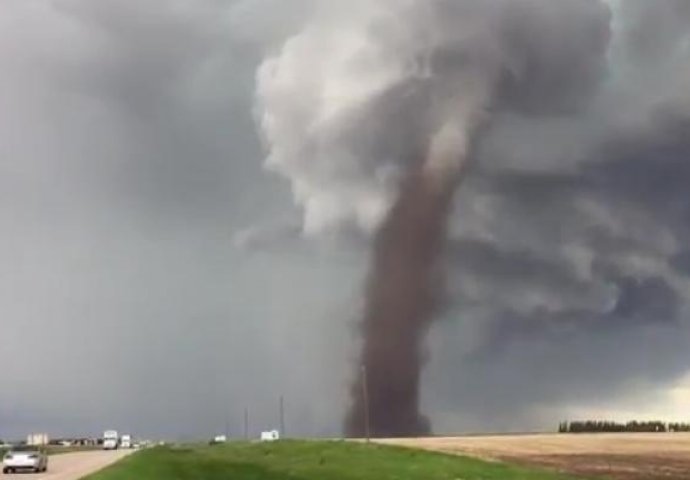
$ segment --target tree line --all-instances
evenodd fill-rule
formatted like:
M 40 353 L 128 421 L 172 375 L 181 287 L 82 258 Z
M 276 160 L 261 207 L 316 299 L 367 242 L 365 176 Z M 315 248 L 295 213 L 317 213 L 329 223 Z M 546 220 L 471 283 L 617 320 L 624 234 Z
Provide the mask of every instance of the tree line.
M 668 432 L 690 432 L 690 423 L 666 423 L 659 421 L 631 421 L 626 423 L 622 423 L 610 421 L 595 421 L 590 420 L 586 421 L 561 422 L 558 429 L 559 433 L 608 433 L 631 432 L 657 432 L 661 433 Z

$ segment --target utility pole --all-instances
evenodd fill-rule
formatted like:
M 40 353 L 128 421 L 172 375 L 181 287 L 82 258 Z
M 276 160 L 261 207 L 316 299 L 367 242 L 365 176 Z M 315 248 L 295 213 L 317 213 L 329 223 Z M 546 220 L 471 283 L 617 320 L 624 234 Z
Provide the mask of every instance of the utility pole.
M 247 407 L 245 407 L 244 412 L 244 437 L 245 441 L 249 440 L 249 412 Z
M 284 398 L 281 394 L 279 401 L 279 408 L 280 428 L 280 432 L 281 438 L 285 438 L 286 434 L 285 428 L 284 407 Z
M 362 364 L 361 371 L 362 399 L 364 408 L 364 429 L 366 441 L 368 444 L 370 441 L 370 424 L 369 407 L 368 388 L 367 373 L 366 366 Z

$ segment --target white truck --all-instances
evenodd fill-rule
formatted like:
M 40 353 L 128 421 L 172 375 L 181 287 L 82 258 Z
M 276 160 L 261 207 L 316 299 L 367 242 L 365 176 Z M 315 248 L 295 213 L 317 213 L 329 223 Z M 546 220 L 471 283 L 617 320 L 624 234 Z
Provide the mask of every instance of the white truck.
M 120 438 L 120 447 L 124 449 L 128 449 L 133 448 L 131 435 L 127 434 L 123 434 Z
M 118 432 L 114 430 L 106 430 L 103 435 L 103 450 L 114 450 L 118 448 L 119 440 Z

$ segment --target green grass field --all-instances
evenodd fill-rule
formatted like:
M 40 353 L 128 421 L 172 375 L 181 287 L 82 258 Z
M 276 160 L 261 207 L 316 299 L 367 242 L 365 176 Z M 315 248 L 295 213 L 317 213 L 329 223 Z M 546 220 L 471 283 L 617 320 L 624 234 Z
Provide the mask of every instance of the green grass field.
M 233 443 L 211 446 L 200 446 L 158 447 L 139 452 L 96 474 L 90 476 L 85 480 L 217 480 L 221 479 L 244 480 L 568 480 L 576 477 L 459 457 L 395 447 L 344 442 L 281 441 L 273 443 Z

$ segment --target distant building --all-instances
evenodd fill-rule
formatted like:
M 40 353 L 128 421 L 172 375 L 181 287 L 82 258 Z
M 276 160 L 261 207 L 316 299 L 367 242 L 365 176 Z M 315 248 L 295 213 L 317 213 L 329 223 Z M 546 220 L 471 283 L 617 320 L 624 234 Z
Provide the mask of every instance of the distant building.
M 48 434 L 44 433 L 35 433 L 27 436 L 27 445 L 32 446 L 45 446 L 49 444 L 49 438 Z
M 273 430 L 271 431 L 265 431 L 261 433 L 261 435 L 260 439 L 263 441 L 274 441 L 278 440 L 280 436 L 278 431 L 277 430 Z

